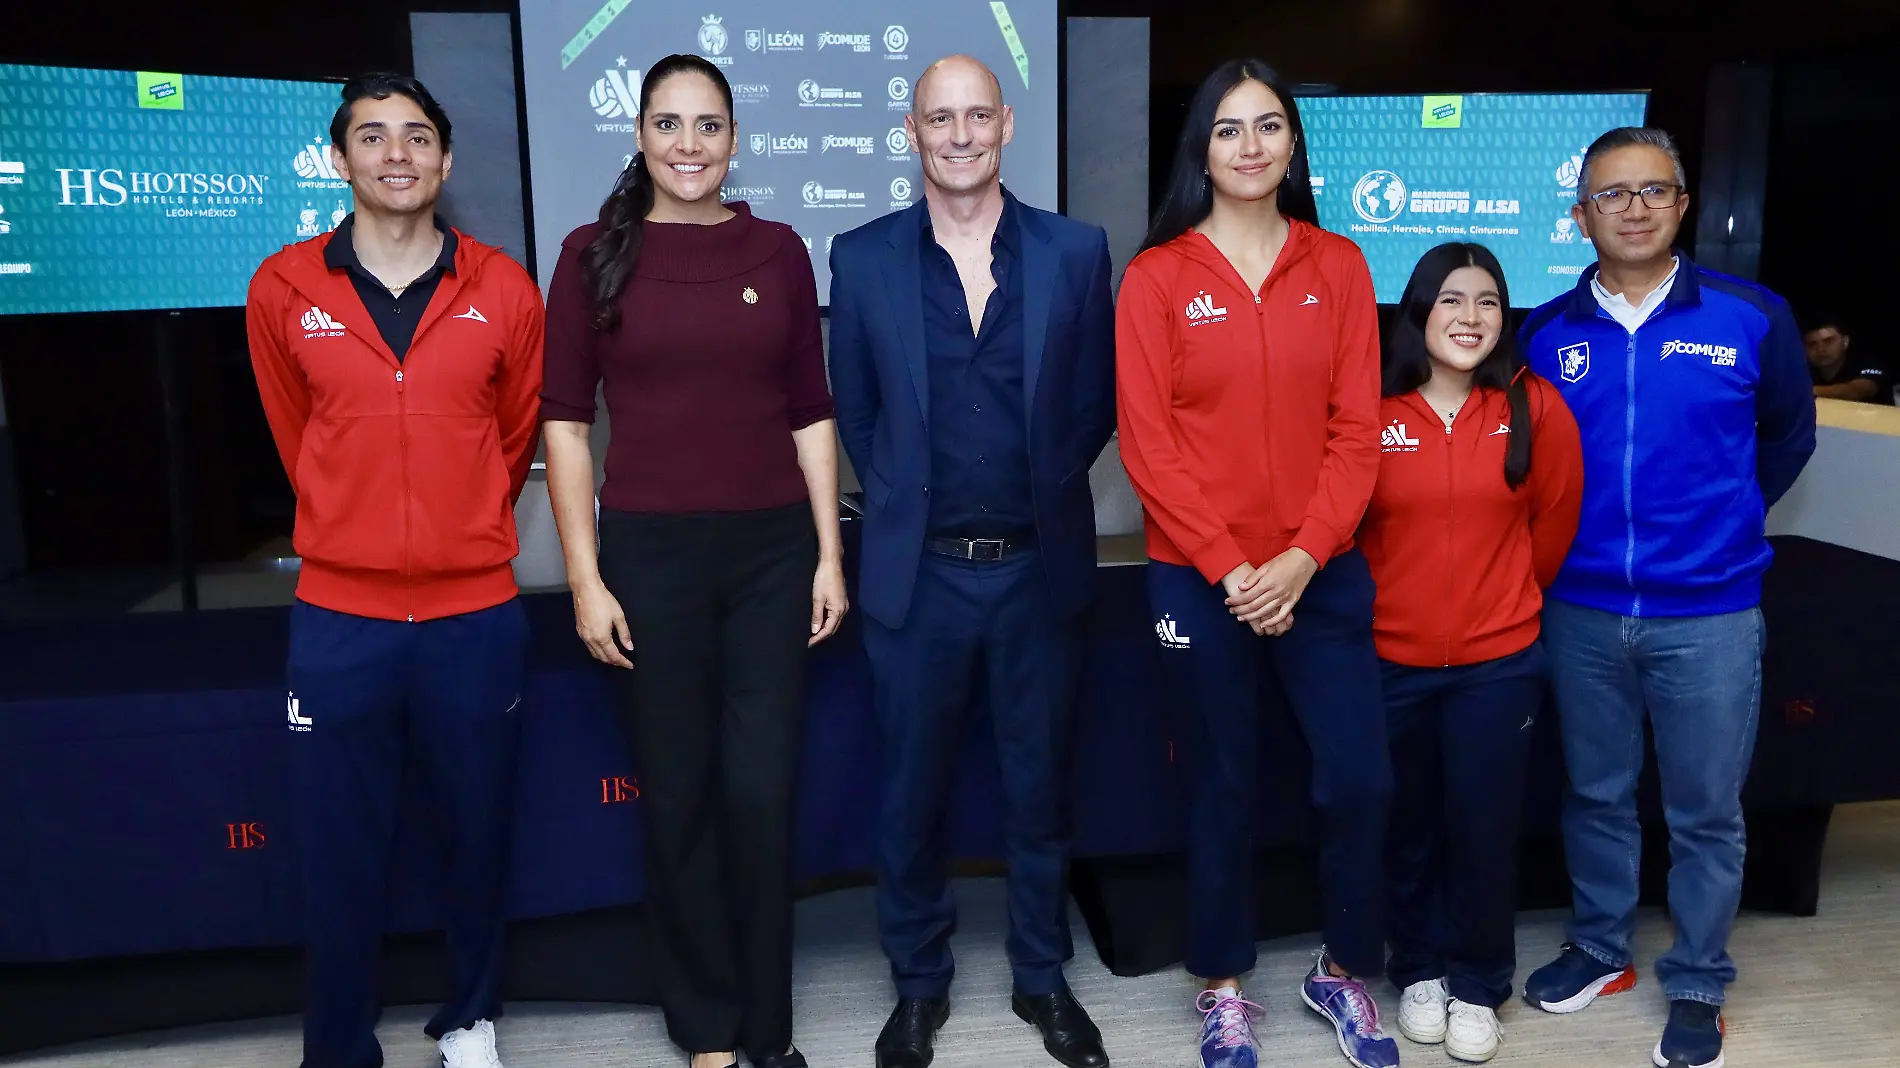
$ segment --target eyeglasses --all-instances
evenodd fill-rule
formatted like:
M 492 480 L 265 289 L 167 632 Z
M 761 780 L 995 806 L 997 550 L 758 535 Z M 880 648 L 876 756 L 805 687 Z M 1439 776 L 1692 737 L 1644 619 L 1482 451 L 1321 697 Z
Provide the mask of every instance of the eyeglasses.
M 1626 212 L 1636 197 L 1640 196 L 1644 204 L 1651 209 L 1662 209 L 1675 206 L 1683 192 L 1683 187 L 1673 184 L 1654 184 L 1635 191 L 1620 189 L 1611 189 L 1591 195 L 1586 198 L 1594 203 L 1598 212 L 1602 214 L 1616 214 Z

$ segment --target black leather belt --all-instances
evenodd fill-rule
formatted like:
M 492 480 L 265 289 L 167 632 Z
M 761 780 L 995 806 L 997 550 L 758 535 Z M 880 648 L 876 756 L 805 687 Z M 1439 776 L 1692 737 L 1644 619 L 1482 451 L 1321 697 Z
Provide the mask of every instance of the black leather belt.
M 1022 536 L 1001 538 L 955 538 L 937 537 L 927 538 L 925 545 L 930 552 L 959 559 L 980 562 L 998 562 L 1008 557 L 1034 547 L 1037 538 L 1032 534 Z

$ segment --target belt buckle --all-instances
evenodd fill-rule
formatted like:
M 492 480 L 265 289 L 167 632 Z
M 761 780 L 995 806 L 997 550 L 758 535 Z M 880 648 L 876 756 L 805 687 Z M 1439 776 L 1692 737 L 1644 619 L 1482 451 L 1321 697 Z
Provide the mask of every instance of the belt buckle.
M 1007 539 L 968 539 L 966 543 L 968 547 L 970 560 L 980 562 L 996 562 L 1003 559 Z

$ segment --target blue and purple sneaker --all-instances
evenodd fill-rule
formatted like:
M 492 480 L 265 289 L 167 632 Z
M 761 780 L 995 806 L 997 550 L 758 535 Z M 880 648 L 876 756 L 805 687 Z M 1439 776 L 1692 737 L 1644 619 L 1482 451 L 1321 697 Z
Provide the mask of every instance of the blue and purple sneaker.
M 1253 1028 L 1253 1017 L 1265 1013 L 1261 1007 L 1223 990 L 1205 990 L 1198 996 L 1196 1006 L 1204 1015 L 1200 1046 L 1202 1068 L 1258 1068 L 1258 1050 Z
M 1361 980 L 1330 975 L 1328 956 L 1323 950 L 1301 988 L 1301 997 L 1308 1007 L 1328 1019 L 1335 1027 L 1339 1047 L 1347 1059 L 1358 1068 L 1396 1068 L 1400 1063 L 1397 1043 L 1380 1030 L 1377 1004 Z

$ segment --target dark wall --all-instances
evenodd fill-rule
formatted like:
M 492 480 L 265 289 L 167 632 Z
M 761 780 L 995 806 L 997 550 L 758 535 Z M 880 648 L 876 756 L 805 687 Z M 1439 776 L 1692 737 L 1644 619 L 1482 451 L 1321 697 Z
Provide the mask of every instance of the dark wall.
M 1800 314 L 1826 307 L 1851 321 L 1856 353 L 1871 354 L 1893 367 L 1900 352 L 1900 333 L 1890 325 L 1896 249 L 1900 249 L 1900 213 L 1894 210 L 1893 144 L 1895 116 L 1900 114 L 1900 84 L 1893 76 L 1900 67 L 1900 44 L 1891 43 L 1855 52 L 1785 63 L 1777 70 L 1773 127 L 1768 165 L 1762 281 L 1788 296 Z

